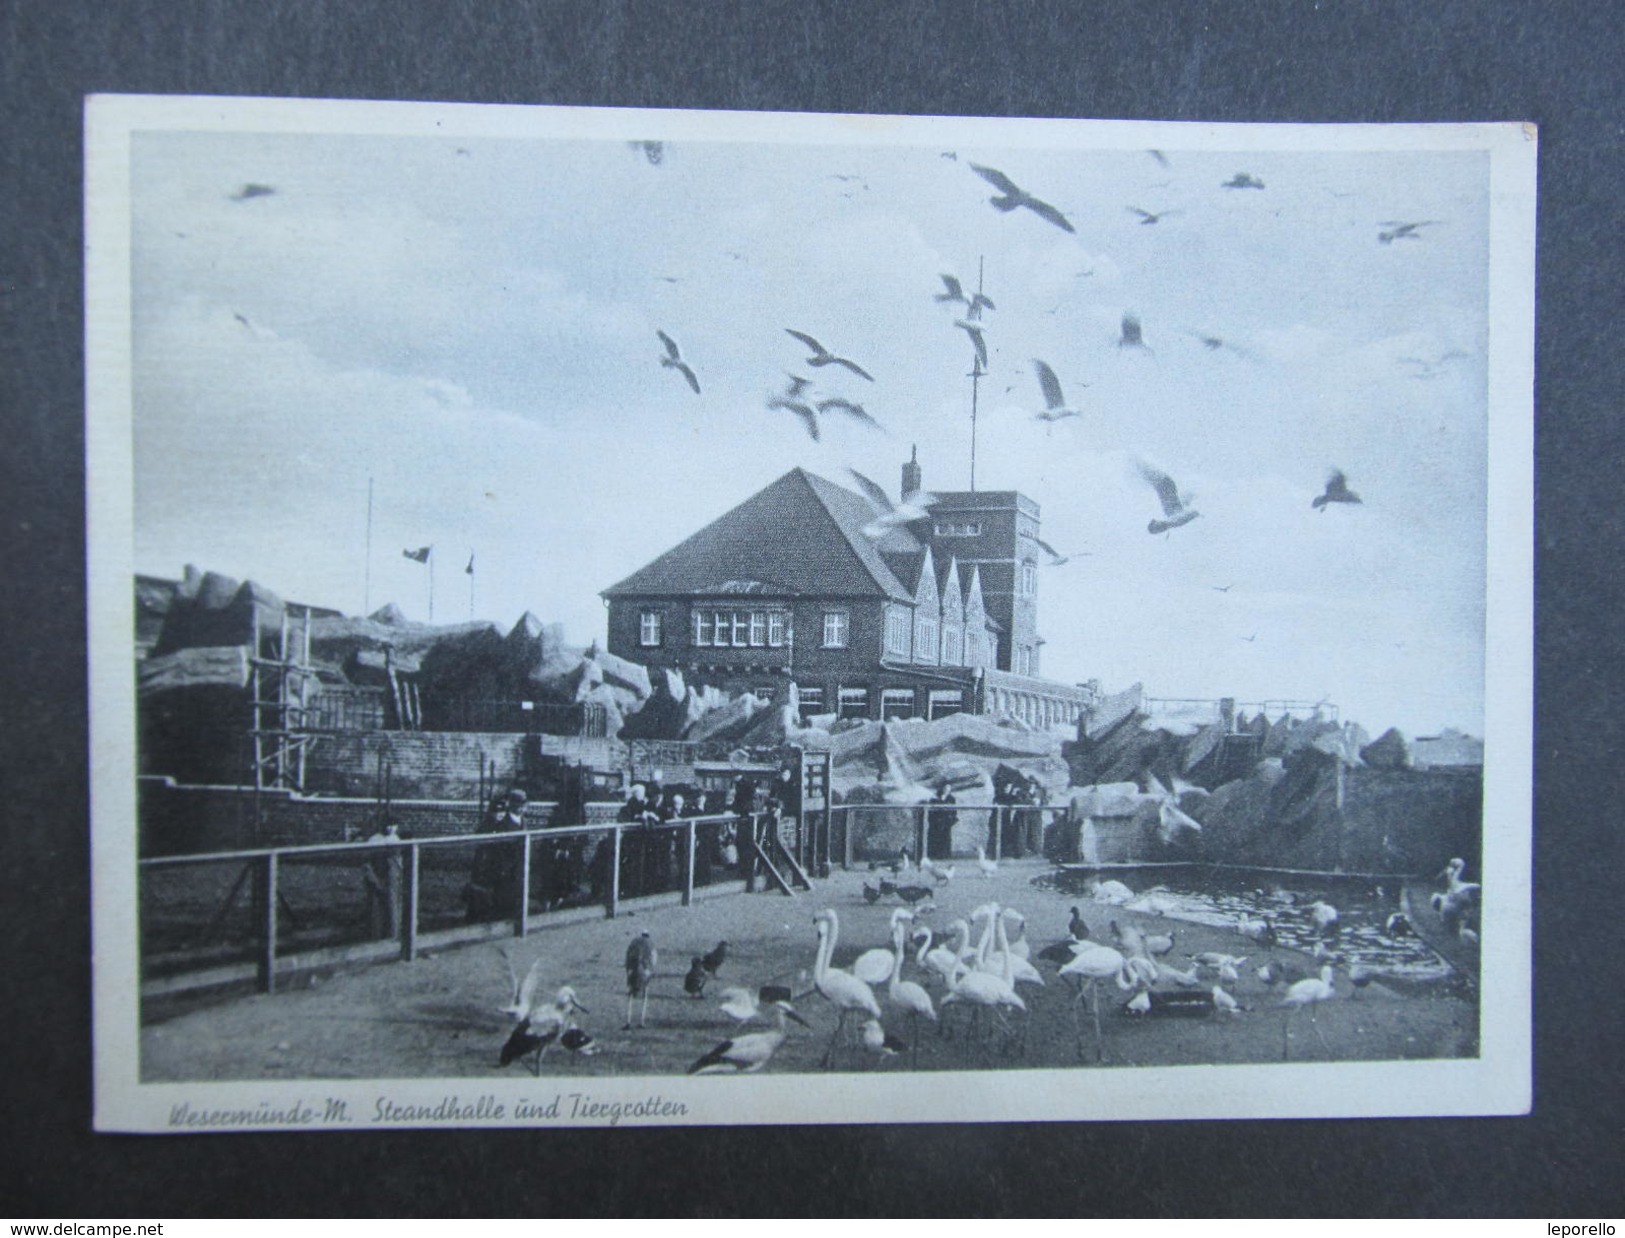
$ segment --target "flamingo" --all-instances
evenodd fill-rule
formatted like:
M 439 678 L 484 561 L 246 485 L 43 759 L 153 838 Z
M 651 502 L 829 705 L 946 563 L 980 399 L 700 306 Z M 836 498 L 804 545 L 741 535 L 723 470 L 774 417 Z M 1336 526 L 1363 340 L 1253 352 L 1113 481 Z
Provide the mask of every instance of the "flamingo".
M 1046 985 L 1041 973 L 1033 966 L 1028 958 L 1015 952 L 1002 936 L 1004 919 L 1015 919 L 1019 926 L 1024 926 L 1025 918 L 1019 911 L 1012 908 L 999 912 L 1001 937 L 1001 949 L 992 953 L 985 952 L 977 965 L 979 969 L 1001 976 L 1008 974 L 1012 982 L 1035 983 L 1042 987 Z
M 688 1067 L 687 1074 L 753 1073 L 762 1069 L 782 1045 L 787 1036 L 786 1019 L 791 1019 L 803 1026 L 809 1025 L 787 1002 L 778 1001 L 771 1004 L 777 1024 L 773 1030 L 748 1034 L 724 1040 Z
M 919 1034 L 918 1023 L 922 1015 L 934 1022 L 938 1019 L 930 997 L 924 988 L 916 982 L 901 980 L 901 972 L 905 951 L 904 946 L 905 920 L 912 920 L 912 913 L 900 910 L 902 914 L 893 916 L 894 960 L 887 991 L 890 1002 L 909 1014 L 913 1032 L 911 1054 L 916 1066 Z
M 1060 974 L 1069 980 L 1076 978 L 1079 986 L 1074 1005 L 1074 1015 L 1088 994 L 1093 996 L 1092 1006 L 1097 1045 L 1097 1062 L 1103 1058 L 1103 1043 L 1099 1012 L 1098 982 L 1110 978 L 1123 990 L 1134 988 L 1134 982 L 1130 977 L 1127 958 L 1116 949 L 1095 943 L 1084 942 L 1076 947 L 1071 961 L 1061 968 Z M 1079 1052 L 1082 1057 L 1081 1030 L 1079 1040 Z
M 960 973 L 964 970 L 963 952 L 968 943 L 969 927 L 964 919 L 954 921 L 949 927 L 949 932 L 957 934 L 959 938 L 958 946 L 941 945 L 927 950 L 923 957 L 923 963 L 927 970 L 943 979 L 947 987 L 951 990 Z
M 891 975 L 893 968 L 893 951 L 888 948 L 876 947 L 861 953 L 851 964 L 848 970 L 861 981 L 872 986 L 884 983 Z M 912 913 L 906 908 L 899 907 L 891 913 L 890 929 L 895 933 L 904 918 L 912 919 Z
M 1004 1007 L 1027 1011 L 1025 1003 L 1014 990 L 1012 969 L 1007 965 L 1013 956 L 1002 950 L 1007 964 L 1003 976 L 977 969 L 969 970 L 956 980 L 942 1002 L 944 1008 L 950 1004 L 969 1004 L 977 1016 L 983 1010 L 990 1010 L 1002 1023 Z M 978 946 L 978 958 L 985 961 L 990 934 L 996 925 L 1000 943 L 1004 944 L 1002 921 L 995 904 L 986 904 L 972 912 L 972 920 L 987 917 L 989 924 Z
M 1289 1055 L 1289 1031 L 1292 1017 L 1297 1010 L 1307 1006 L 1311 1008 L 1311 1023 L 1323 1046 L 1329 1048 L 1314 1018 L 1313 1005 L 1335 997 L 1335 990 L 1332 984 L 1333 969 L 1330 963 L 1322 966 L 1318 977 L 1306 978 L 1293 983 L 1286 992 L 1282 1002 L 1287 1012 L 1283 1022 L 1283 1061 Z
M 869 985 L 848 972 L 828 965 L 839 931 L 837 913 L 828 907 L 814 917 L 819 940 L 813 975 L 814 985 L 819 994 L 837 1008 L 838 1019 L 822 1062 L 825 1069 L 830 1067 L 836 1046 L 849 1014 L 855 1010 L 865 1012 L 877 1019 L 881 1017 L 881 1010 Z

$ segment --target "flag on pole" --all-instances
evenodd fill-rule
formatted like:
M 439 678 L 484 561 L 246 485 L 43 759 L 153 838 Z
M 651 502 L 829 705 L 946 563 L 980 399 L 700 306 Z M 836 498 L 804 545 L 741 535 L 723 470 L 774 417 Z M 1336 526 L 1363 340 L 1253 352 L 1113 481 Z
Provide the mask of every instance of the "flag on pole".
M 417 549 L 403 549 L 402 556 L 420 563 L 428 563 L 432 550 L 432 546 L 425 546 Z
M 470 558 L 464 572 L 471 576 L 474 574 L 474 567 L 475 557 L 473 552 L 471 552 Z

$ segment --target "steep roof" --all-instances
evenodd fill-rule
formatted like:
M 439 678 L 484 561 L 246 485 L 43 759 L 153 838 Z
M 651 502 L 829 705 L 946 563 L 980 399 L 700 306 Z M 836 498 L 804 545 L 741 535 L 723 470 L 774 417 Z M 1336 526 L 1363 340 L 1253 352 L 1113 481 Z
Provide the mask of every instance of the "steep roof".
M 865 498 L 797 467 L 631 575 L 603 591 L 603 596 L 676 596 L 716 592 L 724 582 L 746 581 L 790 594 L 833 596 L 882 596 L 908 602 L 912 597 L 883 558 L 882 551 L 918 551 L 921 545 L 905 529 L 894 529 L 875 542 L 861 532 L 877 515 Z

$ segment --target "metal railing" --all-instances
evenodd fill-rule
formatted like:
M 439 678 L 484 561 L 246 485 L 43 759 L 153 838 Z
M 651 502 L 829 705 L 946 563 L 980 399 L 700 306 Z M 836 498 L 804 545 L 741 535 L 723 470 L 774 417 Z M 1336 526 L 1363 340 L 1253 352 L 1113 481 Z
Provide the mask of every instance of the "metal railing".
M 414 959 L 425 947 L 527 934 L 535 924 L 617 914 L 626 900 L 668 897 L 688 907 L 699 895 L 745 889 L 755 869 L 749 841 L 761 837 L 766 816 L 713 815 L 652 823 L 608 823 L 483 834 L 306 845 L 146 858 L 138 861 L 143 994 L 150 995 L 254 980 L 264 992 L 275 992 L 279 976 L 320 966 L 389 958 Z
M 830 809 L 829 833 L 834 850 L 841 855 L 843 867 L 850 870 L 858 861 L 893 860 L 905 846 L 913 860 L 944 862 L 973 855 L 978 845 L 991 860 L 1038 854 L 1054 857 L 1059 841 L 1056 827 L 1068 816 L 1068 805 L 949 805 L 927 803 L 912 805 L 845 805 Z

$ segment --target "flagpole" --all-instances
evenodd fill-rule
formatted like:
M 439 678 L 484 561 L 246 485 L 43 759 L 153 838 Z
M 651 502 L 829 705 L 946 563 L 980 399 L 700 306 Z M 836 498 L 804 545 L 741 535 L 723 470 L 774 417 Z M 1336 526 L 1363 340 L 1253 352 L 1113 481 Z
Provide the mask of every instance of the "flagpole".
M 434 619 L 434 571 L 435 557 L 431 545 L 427 559 L 427 563 L 429 570 L 428 613 L 428 622 L 433 625 Z
M 373 510 L 373 478 L 369 473 L 366 524 L 364 579 L 364 602 L 362 610 L 363 615 L 371 614 L 370 599 L 370 580 Z

